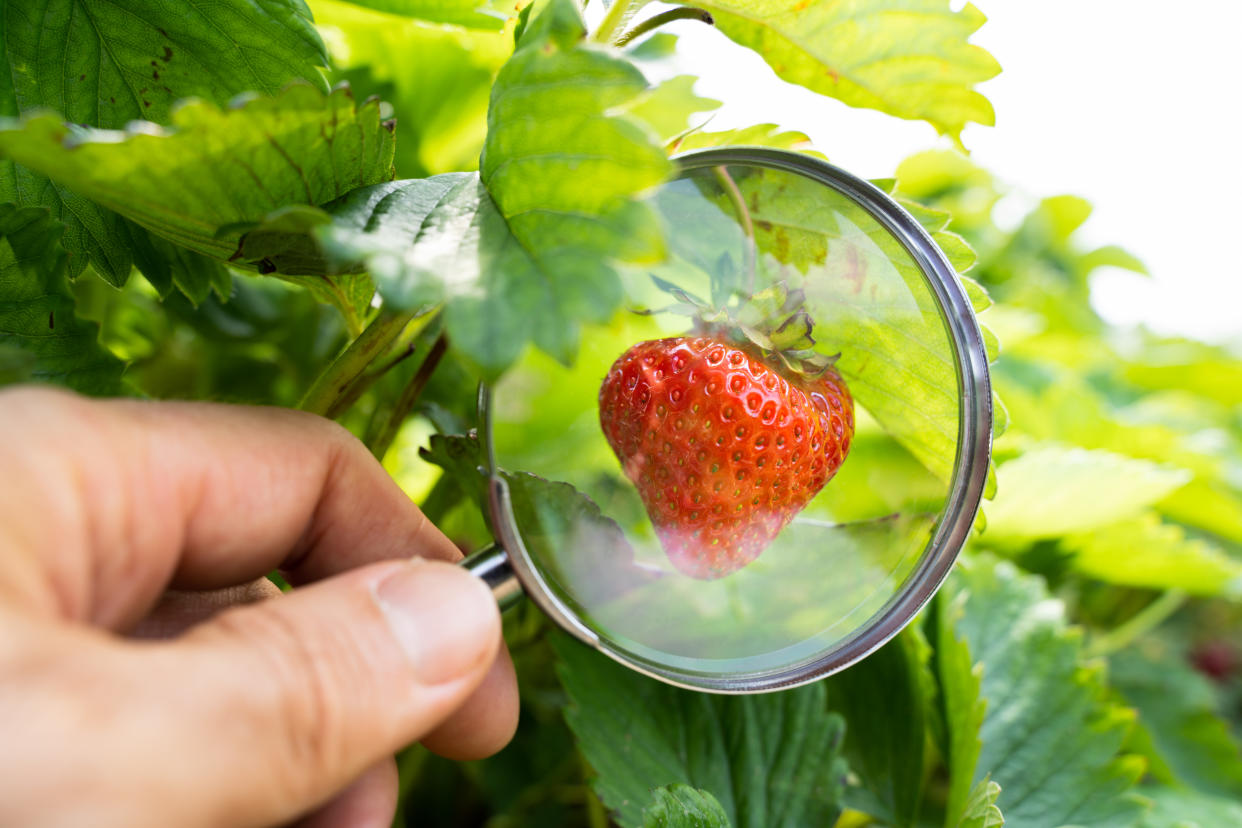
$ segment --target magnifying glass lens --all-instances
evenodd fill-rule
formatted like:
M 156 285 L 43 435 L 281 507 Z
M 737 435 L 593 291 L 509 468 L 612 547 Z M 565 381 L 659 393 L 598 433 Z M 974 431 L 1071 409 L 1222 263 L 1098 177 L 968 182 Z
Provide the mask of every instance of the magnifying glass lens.
M 959 282 L 918 224 L 877 190 L 824 164 L 783 153 L 720 151 L 683 158 L 681 174 L 650 199 L 666 228 L 666 259 L 623 271 L 624 310 L 584 331 L 577 360 L 568 367 L 532 350 L 491 392 L 491 448 L 508 492 L 496 512 L 520 547 L 508 550 L 536 575 L 540 591 L 613 657 L 666 680 L 707 689 L 738 691 L 789 686 L 847 665 L 896 632 L 931 595 L 951 564 L 975 514 L 987 463 L 990 397 L 978 332 Z

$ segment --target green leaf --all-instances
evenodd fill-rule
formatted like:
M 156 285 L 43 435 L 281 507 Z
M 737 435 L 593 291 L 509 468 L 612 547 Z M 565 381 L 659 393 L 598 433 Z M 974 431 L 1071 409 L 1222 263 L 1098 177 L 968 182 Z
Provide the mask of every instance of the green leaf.
M 502 475 L 507 484 L 515 522 L 527 551 L 553 583 L 574 585 L 576 599 L 592 605 L 649 583 L 654 575 L 634 566 L 634 552 L 617 522 L 603 515 L 599 506 L 568 483 L 553 481 L 528 473 L 503 471 Z M 489 515 L 488 482 L 484 452 L 476 436 L 432 435 L 427 448 L 419 452 L 422 458 L 443 468 L 475 501 L 485 515 Z
M 258 225 L 247 231 L 240 239 L 234 261 L 253 263 L 259 271 L 304 288 L 322 303 L 336 306 L 343 314 L 351 329 L 357 333 L 370 308 L 375 289 L 371 278 L 359 269 L 348 265 L 336 266 L 326 258 L 317 237 L 319 229 L 331 223 L 332 217 L 324 210 L 304 205 L 293 205 L 270 214 Z M 376 188 L 359 188 L 325 207 L 329 209 L 347 211 L 356 203 L 359 196 L 367 194 Z
M 10 116 L 50 108 L 70 124 L 119 129 L 132 119 L 168 123 L 175 101 L 193 97 L 222 104 L 241 92 L 275 93 L 293 79 L 306 79 L 326 90 L 321 72 L 327 58 L 302 0 L 218 0 L 207 5 L 161 0 L 49 0 L 40 4 L 6 3 L 0 10 L 0 75 L 11 82 L 11 96 L 0 102 L 0 115 Z M 112 285 L 124 284 L 132 264 L 127 230 L 120 218 L 62 182 L 49 182 L 43 171 L 0 160 L 0 200 L 47 207 L 66 227 L 65 239 L 71 277 L 79 274 L 89 261 Z
M 196 306 L 202 303 L 214 290 L 217 296 L 227 299 L 230 295 L 231 275 L 222 263 L 173 244 L 129 222 L 123 222 L 123 229 L 128 232 L 135 265 L 163 298 L 167 298 L 174 288 L 178 289 Z
M 945 757 L 949 773 L 949 783 L 945 808 L 945 828 L 958 828 L 966 824 L 972 808 L 972 802 L 979 792 L 978 785 L 972 788 L 982 744 L 979 736 L 984 720 L 987 705 L 981 694 L 982 665 L 975 664 L 971 655 L 969 644 L 957 629 L 964 611 L 965 595 L 950 596 L 948 591 L 942 591 L 934 603 L 930 614 L 929 633 L 934 639 L 933 668 L 939 684 L 940 717 L 944 724 L 941 752 Z
M 619 305 L 623 294 L 611 260 L 654 261 L 663 255 L 656 215 L 634 198 L 668 179 L 674 167 L 644 124 L 620 111 L 648 88 L 639 69 L 611 52 L 583 43 L 586 31 L 575 0 L 552 0 L 528 25 L 516 52 L 502 68 L 493 88 L 480 176 L 508 232 L 491 243 L 519 246 L 524 255 L 505 256 L 500 270 L 488 274 L 480 293 L 449 312 L 451 333 L 487 374 L 495 375 L 508 365 L 528 340 L 566 363 L 575 354 L 580 322 L 606 320 Z M 512 342 L 483 330 L 503 316 L 515 321 Z
M 933 238 L 937 245 L 944 253 L 950 264 L 957 273 L 963 274 L 973 268 L 979 258 L 974 250 L 961 236 L 949 231 L 941 231 L 934 234 Z M 976 313 L 985 308 L 992 303 L 985 295 L 984 308 L 975 307 Z M 982 287 L 973 282 L 976 287 Z M 970 298 L 976 298 L 973 293 Z
M 1123 378 L 1139 388 L 1155 391 L 1169 389 L 1186 391 L 1228 406 L 1242 405 L 1242 360 L 1223 349 L 1188 340 L 1170 340 L 1152 344 L 1146 349 L 1142 359 L 1129 362 L 1123 368 Z
M 1079 266 L 1088 272 L 1098 267 L 1107 266 L 1120 268 L 1144 275 L 1150 275 L 1146 265 L 1134 255 L 1119 246 L 1113 245 L 1107 245 L 1091 251 L 1083 256 Z
M 1090 202 L 1078 196 L 1070 195 L 1060 195 L 1043 199 L 1036 211 L 1027 219 L 1040 225 L 1054 242 L 1065 243 L 1088 219 L 1093 209 Z
M 426 448 L 420 449 L 419 454 L 421 458 L 442 468 L 445 474 L 455 480 L 487 516 L 488 489 L 486 464 L 481 444 L 475 436 L 433 434 L 430 438 Z
M 1242 492 L 1222 481 L 1210 480 L 1200 476 L 1159 503 L 1158 508 L 1164 515 L 1173 520 L 1208 531 L 1235 544 L 1242 544 Z
M 999 828 L 1005 824 L 1005 819 L 996 803 L 1001 791 L 1000 786 L 984 777 L 971 791 L 966 804 L 965 812 L 957 828 Z
M 767 123 L 717 132 L 693 131 L 676 141 L 674 148 L 680 152 L 716 147 L 757 146 L 796 150 L 821 158 L 822 154 L 811 149 L 811 139 L 802 132 L 782 129 L 774 124 Z
M 982 668 L 979 690 L 987 707 L 979 733 L 981 746 L 971 785 L 989 776 L 1003 788 L 998 801 L 1009 828 L 1048 828 L 1062 826 L 1133 826 L 1143 814 L 1143 801 L 1128 791 L 1142 771 L 1142 761 L 1118 754 L 1134 715 L 1109 701 L 1100 669 L 1083 661 L 1081 630 L 1066 626 L 1063 606 L 1050 597 L 1041 578 L 1019 574 L 1010 563 L 974 558 L 956 570 L 939 599 L 951 606 L 958 601 L 962 609 L 953 627 Z M 952 708 L 973 709 L 967 694 L 949 702 Z M 952 672 L 961 680 L 960 662 Z
M 467 28 L 496 30 L 502 28 L 507 20 L 515 14 L 514 4 L 508 0 L 347 0 L 352 4 L 373 10 L 435 23 L 453 24 Z
M 726 814 L 718 801 L 710 793 L 682 784 L 677 784 L 656 789 L 654 802 L 643 811 L 643 828 L 727 828 L 731 825 Z
M 124 132 L 76 129 L 47 113 L 0 125 L 0 152 L 141 225 L 159 237 L 222 262 L 237 255 L 242 233 L 270 212 L 294 204 L 324 204 L 354 189 L 390 178 L 393 141 L 390 126 L 381 122 L 378 101 L 356 106 L 347 88 L 325 95 L 309 85 L 294 84 L 275 97 L 249 99 L 225 110 L 206 102 L 191 102 L 175 110 L 170 128 L 143 122 L 131 123 Z M 266 271 L 260 260 L 243 262 Z
M 678 39 L 677 35 L 667 32 L 657 32 L 639 40 L 629 48 L 628 52 L 631 57 L 640 60 L 658 60 L 672 56 L 675 52 Z
M 1192 475 L 1185 471 L 1100 450 L 1086 450 L 1046 444 L 1035 446 L 1020 456 L 1001 464 L 997 471 L 999 492 L 988 510 L 988 527 L 985 539 L 990 542 L 1004 543 L 1054 537 L 1097 529 L 1138 515 L 1188 481 Z
M 531 342 L 566 364 L 574 357 L 581 323 L 609 319 L 624 296 L 614 261 L 651 261 L 662 256 L 662 232 L 655 213 L 634 199 L 666 178 L 673 166 L 643 123 L 621 112 L 646 91 L 646 82 L 634 66 L 609 51 L 585 44 L 580 12 L 571 0 L 554 0 L 529 24 L 517 51 L 501 71 L 493 91 L 481 176 L 449 174 L 358 193 L 331 228 L 321 231 L 330 252 L 340 262 L 365 262 L 386 301 L 397 307 L 446 302 L 445 323 L 454 346 L 488 377 L 497 377 Z
M 1137 708 L 1136 742 L 1146 746 L 1150 775 L 1167 784 L 1190 787 L 1204 793 L 1242 800 L 1242 752 L 1227 723 L 1221 716 L 1222 703 L 1218 691 L 1205 676 L 1193 669 L 1181 657 L 1157 656 L 1145 649 L 1130 648 L 1113 654 L 1109 663 L 1109 682 L 1129 706 Z
M 1160 786 L 1149 785 L 1141 788 L 1141 793 L 1152 801 L 1154 807 L 1140 824 L 1140 828 L 1220 828 L 1242 825 L 1242 803 L 1235 798 L 1222 798 L 1193 791 Z
M 1235 559 L 1208 541 L 1187 537 L 1182 527 L 1163 523 L 1152 512 L 1084 533 L 1068 536 L 1062 545 L 1072 553 L 1071 566 L 1081 574 L 1110 583 L 1155 589 L 1179 589 L 1194 595 L 1242 598 L 1242 560 Z
M 34 379 L 53 382 L 90 394 L 120 394 L 123 363 L 98 343 L 99 325 L 78 319 L 74 311 L 74 301 L 66 280 L 67 256 L 60 242 L 64 227 L 49 216 L 47 209 L 0 203 L 0 374 L 8 374 L 7 380 Z
M 822 683 L 778 693 L 744 696 L 720 696 L 685 691 L 648 679 L 565 637 L 557 636 L 553 643 L 560 657 L 558 671 L 570 700 L 565 716 L 585 757 L 597 773 L 593 787 L 625 828 L 643 825 L 642 810 L 655 788 L 680 782 L 715 796 L 731 824 L 740 828 L 798 828 L 811 825 L 833 825 L 838 816 L 846 768 L 837 755 L 844 728 L 840 717 L 828 712 Z
M 1000 70 L 992 55 L 967 41 L 986 19 L 972 4 L 955 13 L 947 0 L 872 0 L 863 4 L 835 0 L 710 0 L 692 4 L 712 12 L 716 27 L 734 41 L 759 53 L 782 79 L 838 99 L 852 106 L 876 109 L 901 118 L 923 120 L 955 139 L 968 121 L 992 125 L 995 113 L 987 100 L 972 87 L 995 76 Z
M 394 159 L 398 178 L 419 178 L 444 172 L 476 169 L 487 130 L 486 119 L 490 90 L 495 75 L 514 48 L 510 32 L 460 28 L 393 16 L 330 0 L 312 0 L 315 19 L 326 39 L 333 59 L 334 77 L 349 81 L 360 97 L 375 93 L 391 106 L 400 131 Z
M 927 709 L 932 691 L 925 672 L 929 648 L 917 630 L 908 629 L 863 661 L 827 680 L 827 691 L 833 708 L 844 716 L 846 723 L 845 755 L 851 768 L 874 797 L 880 809 L 866 811 L 894 826 L 916 825 L 924 780 L 925 731 L 927 724 Z
M 692 114 L 714 110 L 721 106 L 721 101 L 696 95 L 693 88 L 698 78 L 691 75 L 679 75 L 663 82 L 637 98 L 628 106 L 624 108 L 627 113 L 647 124 L 665 142 L 686 131 L 689 125 L 689 118 Z

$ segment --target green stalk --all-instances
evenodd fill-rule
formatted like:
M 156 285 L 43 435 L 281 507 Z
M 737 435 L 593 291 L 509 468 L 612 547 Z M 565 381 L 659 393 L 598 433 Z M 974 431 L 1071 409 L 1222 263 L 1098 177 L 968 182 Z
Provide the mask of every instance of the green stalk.
M 742 228 L 747 238 L 745 249 L 745 266 L 747 281 L 746 288 L 747 294 L 753 294 L 755 288 L 756 274 L 756 245 L 753 221 L 741 191 L 734 180 L 725 167 L 717 166 L 712 169 L 738 213 Z
M 619 35 L 635 14 L 644 7 L 649 0 L 614 0 L 597 29 L 591 34 L 590 39 L 595 42 L 615 44 Z
M 619 47 L 623 47 L 636 38 L 670 22 L 685 19 L 697 20 L 710 25 L 714 25 L 714 19 L 708 11 L 695 7 L 678 7 L 658 14 L 638 24 L 628 31 L 615 38 L 614 44 Z
M 1090 644 L 1086 649 L 1086 654 L 1090 657 L 1107 656 L 1126 648 L 1158 627 L 1184 605 L 1187 599 L 1187 594 L 1180 590 L 1169 589 L 1120 625 L 1106 632 L 1093 637 Z
M 397 338 L 393 340 L 388 350 L 391 355 L 376 367 L 365 371 L 354 380 L 337 398 L 324 415 L 334 420 L 346 411 L 384 375 L 415 353 L 415 339 L 433 322 L 438 318 L 437 314 L 431 313 L 422 316 L 408 324 Z
M 382 460 L 395 438 L 400 428 L 413 409 L 447 348 L 447 339 L 442 333 L 435 341 L 412 379 L 402 392 L 394 407 L 376 434 L 368 436 L 366 443 L 376 458 Z
M 351 384 L 377 359 L 382 355 L 416 315 L 417 311 L 394 311 L 381 308 L 377 316 L 347 348 L 324 370 L 306 393 L 299 405 L 301 410 L 323 415 L 332 409 L 337 400 L 349 391 Z

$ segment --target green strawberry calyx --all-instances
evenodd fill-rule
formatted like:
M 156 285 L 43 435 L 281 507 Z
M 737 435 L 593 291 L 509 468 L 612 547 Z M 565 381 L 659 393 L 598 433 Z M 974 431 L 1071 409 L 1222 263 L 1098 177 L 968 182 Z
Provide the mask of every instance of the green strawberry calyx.
M 821 376 L 837 362 L 841 354 L 827 355 L 815 350 L 814 321 L 805 307 L 805 293 L 800 289 L 790 290 L 785 282 L 777 282 L 732 307 L 728 303 L 712 304 L 654 274 L 649 274 L 656 286 L 676 300 L 672 305 L 652 310 L 635 311 L 643 314 L 672 313 L 693 318 L 697 334 L 752 347 L 758 350 L 766 361 L 778 363 L 790 373 L 810 378 Z

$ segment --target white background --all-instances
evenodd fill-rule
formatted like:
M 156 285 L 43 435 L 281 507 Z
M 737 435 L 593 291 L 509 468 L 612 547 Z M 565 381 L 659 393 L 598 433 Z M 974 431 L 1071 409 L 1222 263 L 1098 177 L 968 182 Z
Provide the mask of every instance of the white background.
M 1083 245 L 1119 244 L 1141 258 L 1153 273 L 1152 279 L 1102 267 L 1092 281 L 1093 301 L 1103 316 L 1118 324 L 1143 324 L 1155 331 L 1242 344 L 1242 259 L 1235 252 L 1242 185 L 1242 47 L 1242 4 L 1231 0 L 1183 0 L 1179 3 L 1144 0 L 976 0 L 989 19 L 971 40 L 992 52 L 1003 68 L 1001 75 L 979 87 L 996 108 L 996 127 L 968 126 L 962 136 L 975 161 L 990 170 L 1015 192 L 998 206 L 998 221 L 1010 225 L 1040 197 L 1065 193 L 1087 197 L 1097 208 L 1078 236 Z M 701 75 L 697 92 L 726 102 L 709 129 L 769 121 L 807 133 L 831 161 L 865 177 L 890 177 L 901 158 L 923 149 L 950 145 L 928 125 L 850 108 L 779 80 L 756 55 L 743 50 L 700 23 L 678 23 L 668 29 L 682 35 L 674 70 Z

